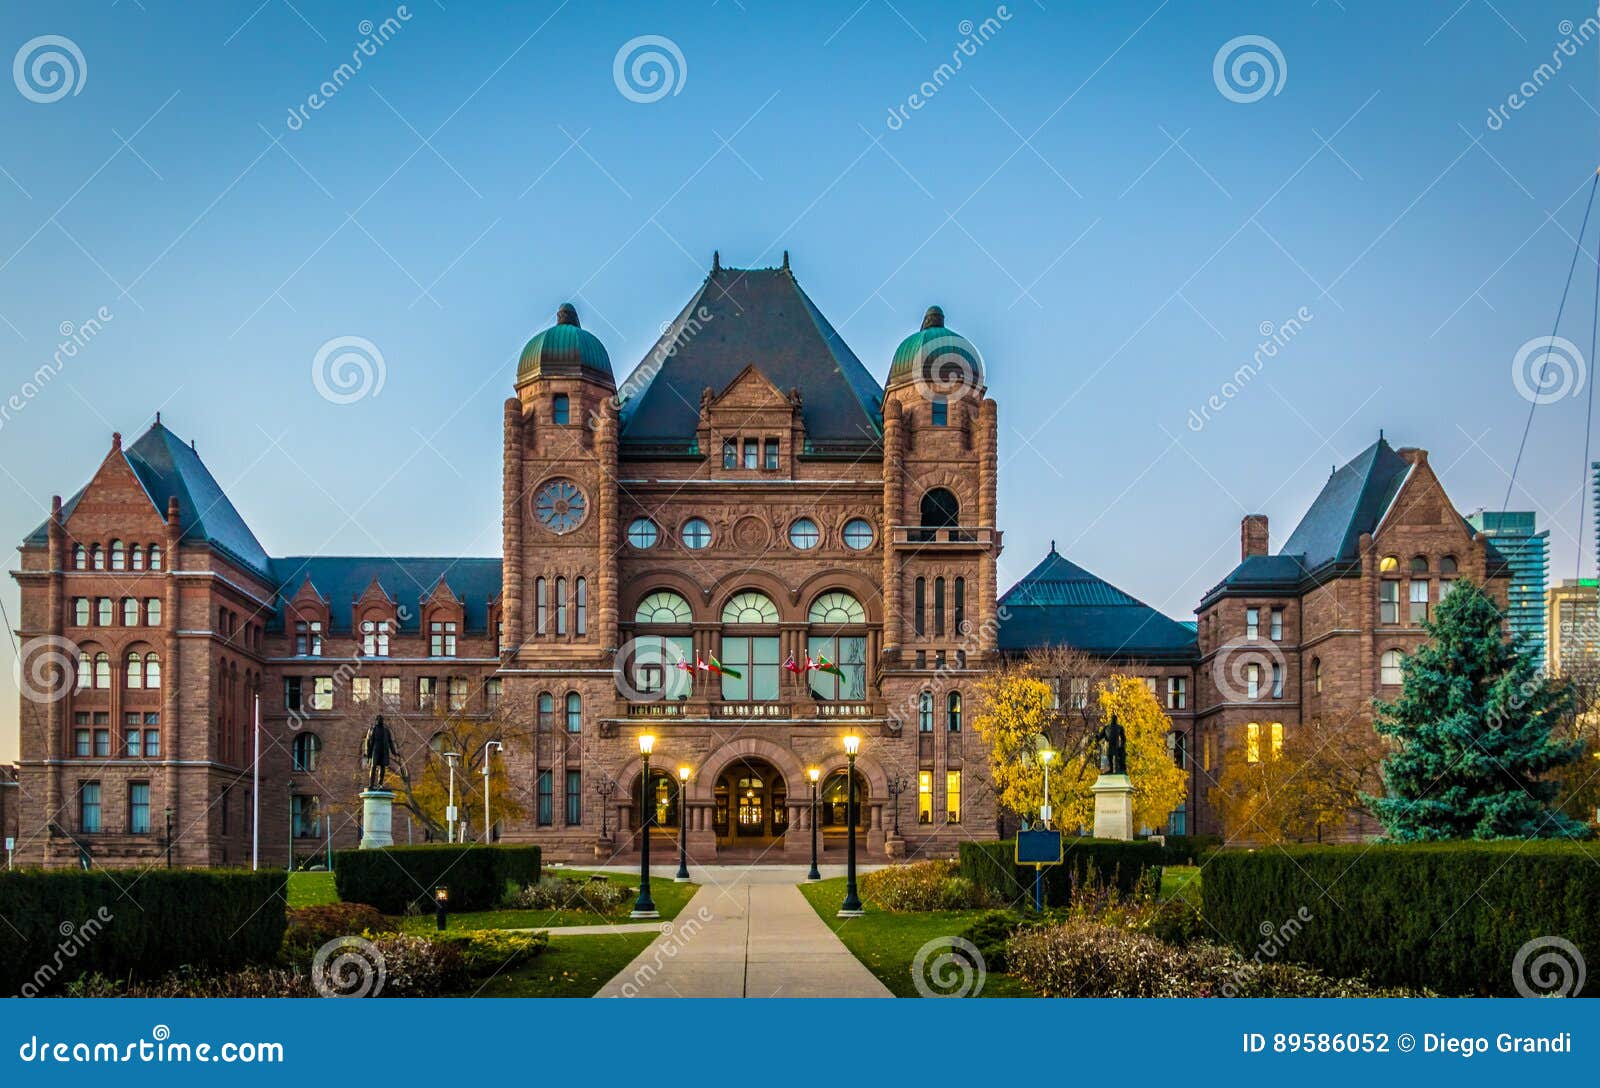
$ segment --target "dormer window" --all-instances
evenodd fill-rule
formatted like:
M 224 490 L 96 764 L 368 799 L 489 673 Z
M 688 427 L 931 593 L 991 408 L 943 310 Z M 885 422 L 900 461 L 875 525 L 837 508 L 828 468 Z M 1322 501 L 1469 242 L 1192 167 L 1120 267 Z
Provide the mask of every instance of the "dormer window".
M 568 394 L 558 393 L 552 397 L 552 424 L 563 426 L 570 424 L 570 400 Z
M 439 657 L 455 657 L 457 652 L 457 624 L 453 621 L 433 621 L 430 625 L 430 656 Z
M 364 656 L 373 657 L 389 657 L 391 625 L 387 620 L 369 620 L 362 621 L 361 628 Z
M 295 656 L 322 656 L 322 623 L 318 621 L 296 621 L 295 626 Z

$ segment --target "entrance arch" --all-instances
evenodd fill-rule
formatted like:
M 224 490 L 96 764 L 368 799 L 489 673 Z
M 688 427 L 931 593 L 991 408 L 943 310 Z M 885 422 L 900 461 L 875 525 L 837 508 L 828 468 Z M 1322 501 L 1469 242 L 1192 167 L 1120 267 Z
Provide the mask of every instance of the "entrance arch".
M 770 846 L 781 841 L 788 828 L 788 783 L 773 764 L 757 757 L 740 757 L 727 763 L 711 784 L 712 800 L 712 829 L 719 847 Z

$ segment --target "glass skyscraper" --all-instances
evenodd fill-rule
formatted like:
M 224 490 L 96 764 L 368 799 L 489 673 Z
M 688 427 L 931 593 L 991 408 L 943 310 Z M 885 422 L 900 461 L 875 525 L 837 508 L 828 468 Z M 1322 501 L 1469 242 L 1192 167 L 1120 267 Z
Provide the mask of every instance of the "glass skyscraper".
M 1529 651 L 1543 658 L 1546 650 L 1546 620 L 1545 599 L 1548 580 L 1549 549 L 1548 530 L 1537 531 L 1535 512 L 1478 510 L 1467 518 L 1472 527 L 1490 537 L 1496 549 L 1503 554 L 1512 569 L 1512 580 L 1508 590 L 1508 624 L 1512 632 L 1521 638 Z

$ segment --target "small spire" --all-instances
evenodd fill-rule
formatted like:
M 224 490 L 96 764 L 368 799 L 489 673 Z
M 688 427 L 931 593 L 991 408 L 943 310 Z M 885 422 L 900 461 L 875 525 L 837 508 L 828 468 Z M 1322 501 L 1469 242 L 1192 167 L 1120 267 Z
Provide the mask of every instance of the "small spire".
M 783 250 L 781 270 L 790 271 L 790 259 L 788 250 Z
M 158 410 L 155 414 L 155 424 L 160 427 L 161 424 L 161 412 Z
M 120 432 L 114 432 L 112 436 L 112 451 L 120 451 L 122 447 L 122 437 Z
M 928 307 L 922 323 L 922 329 L 939 328 L 945 327 L 945 317 L 942 308 L 936 305 Z
M 712 276 L 716 276 L 721 271 L 720 258 L 720 252 L 714 249 L 713 258 L 713 263 L 711 272 Z
M 567 325 L 581 328 L 577 312 L 572 303 L 562 303 L 557 312 L 556 323 L 560 325 Z
M 1384 441 L 1384 430 L 1380 427 L 1379 438 L 1379 442 Z
M 1050 554 L 1057 554 L 1057 546 L 1056 542 L 1053 538 L 1050 545 Z

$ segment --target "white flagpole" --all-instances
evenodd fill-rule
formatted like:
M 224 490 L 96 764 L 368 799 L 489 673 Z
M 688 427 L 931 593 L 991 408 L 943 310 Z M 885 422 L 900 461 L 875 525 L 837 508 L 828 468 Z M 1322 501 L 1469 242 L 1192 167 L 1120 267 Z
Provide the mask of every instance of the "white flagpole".
M 252 770 L 252 870 L 259 870 L 259 823 L 260 801 L 260 769 L 261 747 L 260 720 L 260 696 L 257 692 L 254 697 L 253 729 L 254 747 L 254 756 Z

